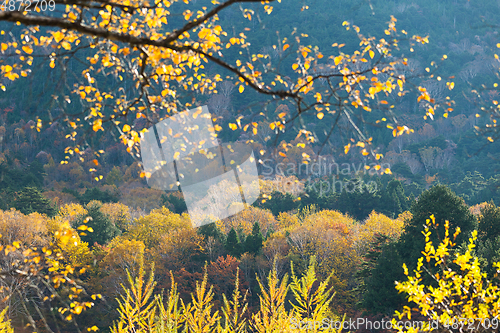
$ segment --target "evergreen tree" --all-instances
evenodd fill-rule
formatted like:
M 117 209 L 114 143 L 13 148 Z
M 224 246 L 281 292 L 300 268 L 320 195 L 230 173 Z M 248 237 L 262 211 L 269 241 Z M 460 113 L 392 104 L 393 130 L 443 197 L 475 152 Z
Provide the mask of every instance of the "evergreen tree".
M 481 210 L 480 219 L 479 217 L 480 222 L 478 226 L 479 237 L 483 240 L 489 239 L 493 239 L 497 238 L 500 234 L 500 208 L 496 207 L 492 200 L 484 207 Z
M 208 237 L 212 237 L 216 240 L 221 242 L 224 240 L 224 236 L 217 226 L 214 222 L 206 224 L 205 224 L 201 226 L 196 230 L 198 234 L 203 236 L 206 241 Z
M 453 234 L 456 228 L 460 226 L 461 232 L 455 241 L 459 245 L 470 238 L 470 232 L 478 227 L 476 219 L 470 212 L 463 199 L 459 197 L 454 193 L 445 185 L 437 185 L 423 192 L 411 208 L 412 217 L 400 239 L 399 244 L 399 251 L 404 261 L 410 270 L 416 267 L 418 258 L 421 256 L 421 252 L 425 247 L 425 240 L 422 234 L 427 219 L 434 214 L 437 229 L 432 234 L 434 244 L 438 244 L 438 237 L 444 237 L 445 231 L 445 221 L 449 220 L 450 232 Z
M 417 262 L 421 256 L 421 252 L 425 247 L 425 240 L 422 234 L 427 219 L 434 215 L 437 224 L 431 236 L 434 244 L 438 244 L 438 237 L 444 237 L 445 221 L 449 221 L 451 234 L 460 226 L 461 232 L 456 241 L 459 245 L 468 239 L 472 230 L 476 228 L 477 224 L 475 217 L 470 213 L 468 207 L 462 199 L 456 195 L 447 187 L 443 185 L 437 185 L 426 191 L 425 190 L 411 208 L 412 218 L 405 227 L 405 231 L 400 237 L 398 241 L 390 244 L 383 249 L 375 264 L 365 280 L 367 293 L 363 296 L 363 308 L 376 313 L 391 313 L 396 309 L 401 308 L 403 300 L 394 287 L 394 282 L 404 279 L 402 264 L 405 263 L 410 271 L 416 268 Z M 430 267 L 429 270 L 435 270 L 435 267 Z
M 232 256 L 235 257 L 239 257 L 241 253 L 241 247 L 242 247 L 238 236 L 234 228 L 233 229 L 232 227 L 227 236 L 225 246 L 226 251 Z
M 162 194 L 161 198 L 162 202 L 162 205 L 166 207 L 171 207 L 173 212 L 177 214 L 181 214 L 186 211 L 187 211 L 187 207 L 185 202 L 183 198 L 179 198 L 178 196 L 171 194 L 168 195 Z
M 271 199 L 268 199 L 263 202 L 260 200 L 255 201 L 254 206 L 264 209 L 270 210 L 274 214 L 272 215 L 278 216 L 280 212 L 285 212 L 293 210 L 298 208 L 299 204 L 290 193 L 282 193 L 274 190 L 271 194 Z
M 402 267 L 403 261 L 398 251 L 397 244 L 394 240 L 390 240 L 382 236 L 377 239 L 373 245 L 374 249 L 368 253 L 365 258 L 364 267 L 360 272 L 360 276 L 362 279 L 362 284 L 359 289 L 361 293 L 362 299 L 360 303 L 363 309 L 372 314 L 381 314 L 392 315 L 396 309 L 399 309 L 404 302 L 404 297 L 395 290 L 395 281 L 403 281 L 405 277 Z
M 85 207 L 87 211 L 87 214 L 83 214 L 79 216 L 75 220 L 73 227 L 76 228 L 84 224 L 93 229 L 93 232 L 84 231 L 85 235 L 81 237 L 84 242 L 88 242 L 90 246 L 96 243 L 103 245 L 115 237 L 120 233 L 119 229 L 113 224 L 109 216 L 101 211 L 102 203 L 98 201 L 90 201 Z
M 33 212 L 37 212 L 43 214 L 45 214 L 50 217 L 54 216 L 57 212 L 57 210 L 53 204 L 49 199 L 45 198 L 37 188 L 33 187 L 27 187 L 21 191 L 18 196 L 15 200 L 13 204 L 14 208 L 27 215 Z
M 257 254 L 261 249 L 263 245 L 263 242 L 264 238 L 261 232 L 259 223 L 255 222 L 253 226 L 252 233 L 251 235 L 247 236 L 244 246 L 245 252 L 248 252 L 253 254 Z
M 380 207 L 380 211 L 391 217 L 397 217 L 401 213 L 409 209 L 409 200 L 405 197 L 403 185 L 399 180 L 393 179 L 387 185 L 382 195 Z

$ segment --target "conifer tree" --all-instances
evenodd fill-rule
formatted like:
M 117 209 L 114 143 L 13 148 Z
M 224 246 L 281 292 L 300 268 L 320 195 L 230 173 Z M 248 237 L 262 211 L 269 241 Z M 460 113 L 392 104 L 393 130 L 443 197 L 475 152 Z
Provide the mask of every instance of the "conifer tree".
M 245 241 L 244 247 L 245 251 L 253 254 L 257 254 L 263 246 L 263 242 L 264 238 L 261 232 L 259 223 L 255 222 L 253 226 L 252 233 L 252 234 L 247 237 Z
M 233 229 L 232 227 L 227 236 L 225 247 L 226 251 L 231 255 L 235 257 L 239 257 L 241 253 L 241 244 L 238 236 L 234 228 Z
M 85 207 L 87 214 L 79 215 L 74 224 L 75 229 L 84 224 L 92 230 L 87 229 L 81 237 L 82 241 L 86 242 L 93 246 L 96 243 L 103 245 L 115 237 L 120 233 L 119 229 L 113 224 L 109 216 L 101 211 L 102 203 L 98 201 L 90 201 Z
M 45 214 L 50 217 L 54 216 L 57 212 L 57 210 L 49 199 L 45 198 L 37 188 L 33 187 L 27 187 L 21 191 L 18 196 L 14 202 L 14 208 L 15 208 L 24 214 L 27 215 L 34 212 L 37 212 L 41 214 Z

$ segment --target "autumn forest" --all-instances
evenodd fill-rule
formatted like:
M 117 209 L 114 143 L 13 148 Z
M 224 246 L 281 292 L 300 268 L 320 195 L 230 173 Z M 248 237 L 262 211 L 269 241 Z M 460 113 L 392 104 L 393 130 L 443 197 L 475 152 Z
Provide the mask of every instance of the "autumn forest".
M 259 1 L 255 0 L 55 0 L 35 2 L 6 0 L 0 6 L 0 332 L 228 332 L 497 332 L 500 309 L 500 150 L 499 142 L 500 2 L 456 0 Z M 248 147 L 257 172 L 258 196 L 237 207 L 229 187 L 219 191 L 208 207 L 233 213 L 195 225 L 178 158 L 192 147 L 208 161 L 194 171 L 198 176 L 217 177 L 217 157 L 229 165 L 235 162 L 203 149 L 205 138 L 195 140 L 167 131 L 163 138 L 159 124 L 188 110 L 209 109 L 209 139 L 224 148 Z M 169 164 L 165 151 L 171 142 L 176 182 L 167 189 L 155 186 L 152 174 Z M 148 132 L 163 153 L 159 168 L 149 170 L 144 155 Z M 238 195 L 247 195 L 238 177 Z

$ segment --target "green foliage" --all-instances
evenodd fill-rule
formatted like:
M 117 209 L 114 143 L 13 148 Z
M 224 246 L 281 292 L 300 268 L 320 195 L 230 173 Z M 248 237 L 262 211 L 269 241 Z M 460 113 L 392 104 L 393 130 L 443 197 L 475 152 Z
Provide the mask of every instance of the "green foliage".
M 39 189 L 43 187 L 45 172 L 42 165 L 36 160 L 25 167 L 17 167 L 10 158 L 0 164 L 0 187 L 5 190 L 8 189 L 16 191 L 23 189 L 25 187 L 35 187 Z
M 253 205 L 260 208 L 269 210 L 274 214 L 272 215 L 278 216 L 280 212 L 285 212 L 294 210 L 299 207 L 299 202 L 295 200 L 295 198 L 289 193 L 282 193 L 278 191 L 273 191 L 271 194 L 271 198 L 264 201 L 260 200 L 255 201 Z
M 90 201 L 95 200 L 99 201 L 103 203 L 114 202 L 118 202 L 119 198 L 119 194 L 117 193 L 113 193 L 108 190 L 103 191 L 96 187 L 92 188 L 87 188 L 83 195 L 79 196 L 78 199 L 80 200 L 81 204 L 87 205 Z
M 227 236 L 225 246 L 226 251 L 232 256 L 235 257 L 239 257 L 242 253 L 242 245 L 240 242 L 238 235 L 233 227 L 232 227 Z
M 404 261 L 415 265 L 425 244 L 423 239 L 416 236 L 421 234 L 424 229 L 425 224 L 430 215 L 434 215 L 437 223 L 437 230 L 434 234 L 436 238 L 439 235 L 444 235 L 444 228 L 445 220 L 450 221 L 450 226 L 453 230 L 458 227 L 462 230 L 457 240 L 458 245 L 467 240 L 472 230 L 476 229 L 477 225 L 476 218 L 470 213 L 469 209 L 463 200 L 450 190 L 447 186 L 441 185 L 437 185 L 422 193 L 411 208 L 412 218 L 406 226 L 399 242 L 398 249 Z M 415 266 L 409 266 L 411 269 Z M 438 241 L 435 237 L 434 241 Z
M 364 309 L 374 313 L 388 314 L 402 306 L 404 300 L 394 288 L 394 282 L 404 277 L 402 264 L 407 262 L 409 269 L 414 269 L 425 245 L 425 240 L 418 236 L 423 232 L 429 216 L 434 215 L 436 223 L 432 241 L 437 242 L 439 236 L 445 234 L 445 219 L 454 228 L 460 227 L 462 234 L 456 240 L 459 244 L 465 241 L 467 236 L 476 228 L 477 222 L 462 199 L 455 194 L 447 187 L 443 185 L 437 185 L 428 190 L 423 192 L 411 208 L 412 218 L 406 223 L 404 231 L 399 240 L 390 242 L 383 246 L 378 245 L 378 256 L 372 253 L 372 263 L 370 271 L 364 273 L 365 292 L 362 303 Z
M 478 229 L 479 236 L 481 240 L 490 239 L 496 239 L 500 234 L 500 208 L 498 207 L 491 201 L 491 202 L 481 209 L 479 220 Z
M 106 177 L 106 184 L 110 185 L 114 185 L 119 186 L 123 181 L 122 173 L 120 168 L 118 166 L 114 166 L 111 171 L 110 171 Z
M 403 261 L 398 251 L 397 244 L 394 240 L 391 240 L 386 237 L 380 237 L 372 244 L 372 248 L 367 254 L 358 274 L 362 281 L 358 290 L 361 300 L 359 305 L 367 312 L 371 314 L 379 314 L 390 315 L 404 303 L 404 297 L 396 292 L 394 288 L 395 281 L 398 281 L 404 278 L 404 273 L 402 267 Z
M 204 225 L 203 225 L 197 229 L 197 233 L 203 236 L 206 241 L 209 237 L 215 238 L 214 239 L 221 242 L 224 240 L 224 236 L 222 232 L 219 229 L 216 223 L 209 223 Z
M 36 188 L 32 187 L 27 187 L 21 191 L 16 198 L 13 203 L 13 207 L 20 211 L 24 214 L 27 215 L 33 212 L 37 212 L 52 217 L 57 214 L 57 209 L 55 205 L 48 199 L 44 197 L 40 191 Z
M 85 235 L 81 235 L 82 241 L 86 242 L 91 245 L 97 244 L 104 245 L 120 233 L 119 229 L 115 226 L 113 224 L 109 216 L 101 211 L 102 203 L 98 201 L 90 201 L 85 207 L 87 214 L 78 215 L 73 224 L 73 226 L 76 228 L 84 224 L 93 229 L 92 233 L 86 230 Z
M 263 245 L 263 242 L 264 238 L 260 230 L 260 226 L 258 222 L 255 222 L 253 226 L 252 233 L 246 237 L 244 244 L 244 252 L 248 252 L 254 254 L 255 254 L 259 253 Z
M 113 193 L 106 189 L 104 191 L 96 187 L 91 188 L 87 188 L 83 194 L 80 194 L 78 191 L 66 188 L 63 189 L 62 192 L 71 194 L 83 205 L 87 204 L 93 200 L 99 201 L 103 203 L 110 203 L 119 201 L 119 193 L 117 192 Z
M 180 197 L 173 194 L 169 194 L 168 196 L 164 194 L 163 193 L 161 197 L 162 203 L 162 205 L 168 208 L 177 214 L 181 214 L 187 210 L 187 207 L 183 198 L 180 198 Z

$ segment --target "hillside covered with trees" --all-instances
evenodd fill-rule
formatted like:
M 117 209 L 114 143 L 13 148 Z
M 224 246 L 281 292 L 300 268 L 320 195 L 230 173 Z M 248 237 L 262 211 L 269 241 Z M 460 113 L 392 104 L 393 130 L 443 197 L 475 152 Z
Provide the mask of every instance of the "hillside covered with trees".
M 469 326 L 478 332 L 494 332 L 498 329 L 500 252 L 500 151 L 497 128 L 499 91 L 500 2 L 492 0 L 479 1 L 322 1 L 169 1 L 165 0 L 69 1 L 50 0 L 46 10 L 31 11 L 19 1 L 0 4 L 0 320 L 0 332 L 372 332 L 372 327 L 346 325 L 357 318 L 388 323 L 383 332 L 454 332 Z M 234 215 L 195 227 L 182 191 L 155 189 L 140 152 L 145 135 L 152 132 L 159 146 L 180 137 L 168 132 L 164 138 L 156 125 L 181 111 L 207 105 L 213 122 L 213 140 L 230 148 L 241 143 L 251 148 L 258 171 L 260 193 L 256 201 Z M 175 149 L 202 148 L 205 140 L 191 142 L 183 136 Z M 195 173 L 212 176 L 217 170 L 213 163 L 205 163 Z M 400 325 L 414 321 L 424 325 L 416 329 Z M 232 199 L 221 190 L 222 201 Z

